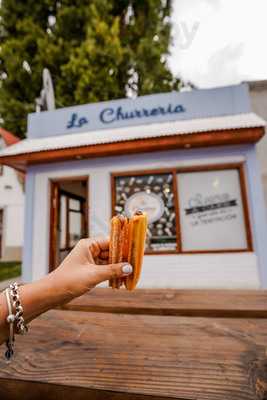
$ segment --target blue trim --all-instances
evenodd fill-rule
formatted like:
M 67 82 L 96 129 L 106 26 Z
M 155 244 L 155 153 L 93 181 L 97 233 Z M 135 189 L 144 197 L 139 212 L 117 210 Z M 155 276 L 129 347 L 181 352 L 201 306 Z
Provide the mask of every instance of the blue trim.
M 34 201 L 35 179 L 35 173 L 30 166 L 27 170 L 26 179 L 25 191 L 26 191 L 25 201 L 24 220 L 25 221 L 24 226 L 24 236 L 23 257 L 22 274 L 22 278 L 23 282 L 28 282 L 32 281 L 33 273 L 32 257 L 33 255 L 33 232 L 34 210 Z
M 259 271 L 261 286 L 263 288 L 267 288 L 267 239 L 267 225 L 266 210 L 262 182 L 261 180 L 260 167 L 256 154 L 256 146 L 253 146 L 246 154 L 247 161 L 246 166 L 246 174 L 248 182 L 247 191 L 249 192 L 251 217 L 251 222 L 253 234 L 253 239 L 254 250 L 258 258 Z

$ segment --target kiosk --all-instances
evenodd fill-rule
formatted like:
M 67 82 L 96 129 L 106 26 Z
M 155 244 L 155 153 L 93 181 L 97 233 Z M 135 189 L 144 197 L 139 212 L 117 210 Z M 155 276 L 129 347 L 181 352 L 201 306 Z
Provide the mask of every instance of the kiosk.
M 23 265 L 23 280 L 28 281 L 39 278 L 56 267 L 81 237 L 107 235 L 109 222 L 112 215 L 118 212 L 129 214 L 137 208 L 147 211 L 149 221 L 148 238 L 140 287 L 165 288 L 258 288 L 267 286 L 267 234 L 262 186 L 256 152 L 256 144 L 264 134 L 265 122 L 251 111 L 248 89 L 246 84 L 214 89 L 167 93 L 64 108 L 53 111 L 29 114 L 27 139 L 5 149 L 0 154 L 0 162 L 26 172 L 26 204 Z

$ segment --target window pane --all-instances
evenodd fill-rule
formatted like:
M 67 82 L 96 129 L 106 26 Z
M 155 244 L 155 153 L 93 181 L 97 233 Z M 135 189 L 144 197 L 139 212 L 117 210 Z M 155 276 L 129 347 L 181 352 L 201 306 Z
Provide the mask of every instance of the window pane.
M 247 249 L 246 229 L 243 214 L 243 208 L 239 177 L 239 173 L 237 169 L 226 170 L 183 173 L 177 174 L 179 199 L 182 246 L 182 251 L 221 250 Z
M 148 216 L 148 229 L 146 249 L 151 251 L 176 250 L 176 220 L 173 187 L 173 177 L 172 173 L 166 173 L 164 174 L 153 174 L 138 176 L 116 177 L 116 202 L 115 211 L 118 213 L 125 213 L 128 217 L 134 213 L 138 209 L 146 212 Z
M 81 207 L 81 203 L 80 201 L 75 199 L 69 198 L 69 208 L 72 210 L 80 211 Z
M 66 247 L 66 196 L 62 195 L 61 197 L 60 195 L 60 228 L 59 232 L 60 236 L 60 249 L 65 249 Z
M 82 214 L 74 212 L 70 212 L 69 215 L 69 239 L 70 239 L 69 243 L 70 247 L 72 247 L 81 239 L 82 235 L 82 223 L 81 225 Z

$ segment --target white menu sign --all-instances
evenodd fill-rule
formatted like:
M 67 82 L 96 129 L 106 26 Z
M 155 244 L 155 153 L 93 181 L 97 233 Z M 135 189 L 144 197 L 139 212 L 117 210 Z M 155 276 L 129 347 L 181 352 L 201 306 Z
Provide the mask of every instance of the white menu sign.
M 184 251 L 197 251 L 247 249 L 246 227 L 244 219 L 243 208 L 239 177 L 239 173 L 237 169 L 227 169 L 225 170 L 181 173 L 177 175 L 179 197 L 182 249 Z

